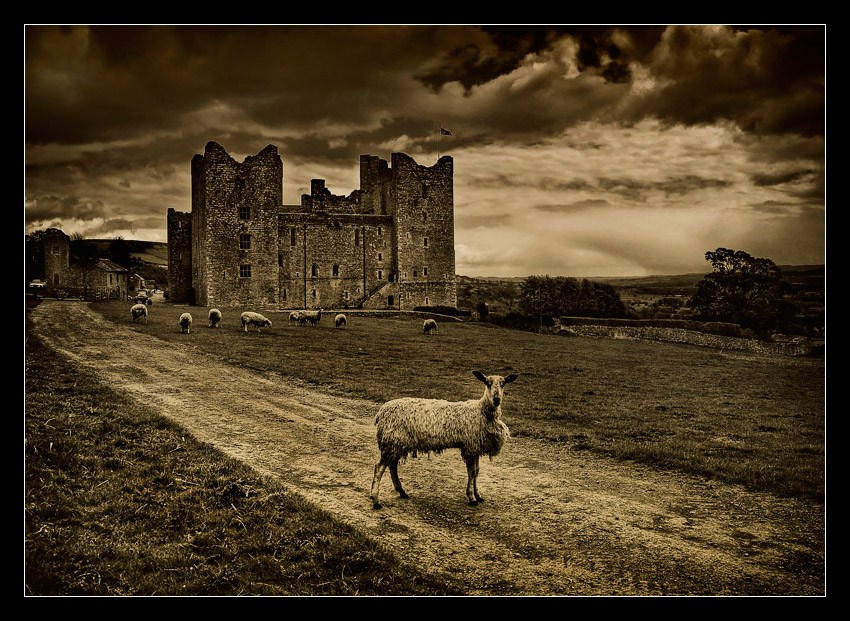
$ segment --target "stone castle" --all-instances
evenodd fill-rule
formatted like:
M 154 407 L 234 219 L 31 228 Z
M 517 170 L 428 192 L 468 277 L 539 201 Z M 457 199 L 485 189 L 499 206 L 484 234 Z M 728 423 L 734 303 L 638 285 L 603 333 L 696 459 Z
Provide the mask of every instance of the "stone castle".
M 300 205 L 283 205 L 283 165 L 276 147 L 271 144 L 239 164 L 218 143 L 210 142 L 192 161 L 192 213 L 167 210 L 170 300 L 208 306 L 266 306 L 290 309 L 313 308 L 356 308 L 410 310 L 420 306 L 456 306 L 454 235 L 453 158 L 444 155 L 431 167 L 421 166 L 404 153 L 392 153 L 391 163 L 372 155 L 360 155 L 360 188 L 347 196 L 332 195 L 321 178 L 311 180 L 310 194 L 302 195 Z

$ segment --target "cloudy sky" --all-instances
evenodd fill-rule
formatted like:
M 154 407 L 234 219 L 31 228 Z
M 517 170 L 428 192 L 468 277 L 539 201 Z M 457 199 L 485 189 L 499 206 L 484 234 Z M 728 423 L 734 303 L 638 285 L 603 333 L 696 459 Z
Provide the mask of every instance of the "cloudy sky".
M 190 211 L 190 159 L 213 139 L 239 160 L 274 143 L 284 160 L 284 203 L 297 204 L 313 178 L 325 178 L 332 193 L 346 195 L 359 186 L 359 155 L 404 152 L 430 167 L 442 153 L 454 156 L 457 274 L 476 276 L 624 276 L 709 271 L 703 253 L 724 246 L 786 264 L 825 263 L 825 28 L 821 26 L 746 27 L 716 26 L 314 26 L 242 27 L 146 26 L 26 26 L 25 34 L 25 232 L 53 226 L 89 237 L 166 241 L 166 208 Z M 452 131 L 452 137 L 438 135 L 440 125 Z

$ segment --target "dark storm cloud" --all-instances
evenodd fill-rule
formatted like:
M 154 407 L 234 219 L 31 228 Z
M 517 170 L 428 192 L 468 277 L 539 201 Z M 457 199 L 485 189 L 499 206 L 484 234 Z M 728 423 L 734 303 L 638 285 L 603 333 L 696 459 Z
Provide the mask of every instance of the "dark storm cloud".
M 682 26 L 667 28 L 661 41 L 648 60 L 649 73 L 660 85 L 635 101 L 627 112 L 637 119 L 654 116 L 671 123 L 704 124 L 729 119 L 746 131 L 763 134 L 796 133 L 805 136 L 823 135 L 825 95 L 825 31 L 823 27 L 804 27 L 735 29 L 731 27 Z
M 629 199 L 642 201 L 646 200 L 645 193 L 653 191 L 662 191 L 666 196 L 682 195 L 708 188 L 720 188 L 732 185 L 727 180 L 705 178 L 694 175 L 689 175 L 680 177 L 668 179 L 661 181 L 643 182 L 627 178 L 599 178 L 599 188 L 613 192 Z
M 554 213 L 569 213 L 583 211 L 591 209 L 609 207 L 610 203 L 606 200 L 602 199 L 588 199 L 566 204 L 539 204 L 532 207 L 538 211 Z
M 758 186 L 773 186 L 807 180 L 809 180 L 818 174 L 816 171 L 809 169 L 784 173 L 770 174 L 755 174 L 751 176 L 753 183 Z
M 76 197 L 66 196 L 62 197 L 56 196 L 44 196 L 28 200 L 25 212 L 25 219 L 27 223 L 44 222 L 63 219 L 74 219 L 87 220 L 104 217 L 109 213 L 101 201 L 86 201 Z

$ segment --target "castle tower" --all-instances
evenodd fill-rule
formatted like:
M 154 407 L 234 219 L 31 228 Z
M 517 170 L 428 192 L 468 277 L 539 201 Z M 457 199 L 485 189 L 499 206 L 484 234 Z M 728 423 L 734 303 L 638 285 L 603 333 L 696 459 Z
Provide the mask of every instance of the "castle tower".
M 443 155 L 433 167 L 421 166 L 404 153 L 392 153 L 392 195 L 391 206 L 395 222 L 395 251 L 400 309 L 410 310 L 418 306 L 457 306 L 455 278 L 453 175 L 453 158 Z
M 275 146 L 269 145 L 254 156 L 247 157 L 243 163 L 238 163 L 216 142 L 208 142 L 204 155 L 195 155 L 192 160 L 192 250 L 191 267 L 196 303 L 205 306 L 247 304 L 253 302 L 273 304 L 279 302 L 278 265 L 278 216 L 283 194 L 283 178 L 282 161 Z
M 49 228 L 45 231 L 44 242 L 44 270 L 45 280 L 48 286 L 57 288 L 70 286 L 70 237 L 57 228 Z

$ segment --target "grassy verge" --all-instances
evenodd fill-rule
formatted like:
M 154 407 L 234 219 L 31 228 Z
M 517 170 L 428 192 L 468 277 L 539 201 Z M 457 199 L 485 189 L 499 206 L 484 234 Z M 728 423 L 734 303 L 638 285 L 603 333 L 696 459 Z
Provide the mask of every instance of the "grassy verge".
M 37 339 L 29 338 L 26 345 L 25 498 L 25 591 L 32 595 L 427 595 L 459 593 L 451 582 L 423 576 L 362 535 L 219 452 L 192 439 L 175 426 L 86 375 L 48 349 Z
M 312 329 L 288 324 L 288 313 L 268 313 L 274 327 L 262 332 L 243 333 L 239 320 L 242 309 L 225 309 L 222 327 L 215 330 L 206 327 L 207 308 L 162 303 L 153 305 L 148 324 L 132 324 L 128 305 L 112 302 L 93 305 L 105 316 L 135 331 L 139 338 L 155 337 L 182 344 L 259 371 L 271 371 L 330 390 L 368 398 L 378 402 L 407 395 L 458 400 L 477 396 L 481 389 L 470 373 L 474 368 L 490 373 L 518 372 L 521 379 L 510 386 L 503 409 L 512 433 L 565 442 L 577 450 L 588 450 L 744 485 L 751 489 L 824 502 L 825 379 L 823 358 L 780 358 L 677 344 L 539 335 L 472 323 L 444 323 L 433 336 L 422 335 L 420 319 L 350 317 L 347 331 L 334 329 L 330 317 Z M 176 318 L 186 310 L 196 318 L 191 335 L 181 334 Z

